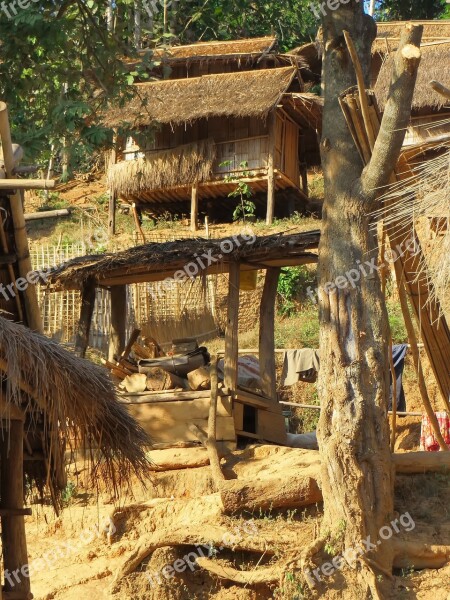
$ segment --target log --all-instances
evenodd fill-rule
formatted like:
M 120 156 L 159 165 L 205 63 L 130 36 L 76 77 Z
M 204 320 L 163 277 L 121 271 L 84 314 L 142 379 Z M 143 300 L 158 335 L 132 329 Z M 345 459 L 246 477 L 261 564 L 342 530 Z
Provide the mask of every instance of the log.
M 206 448 L 208 452 L 213 478 L 213 479 L 219 489 L 221 485 L 225 478 L 220 466 L 220 459 L 217 447 L 217 412 L 218 396 L 219 392 L 218 387 L 218 378 L 217 365 L 218 359 L 216 354 L 215 356 L 211 357 L 211 389 L 210 404 L 208 420 L 208 429 L 207 433 Z
M 222 483 L 220 493 L 225 512 L 233 513 L 245 510 L 267 510 L 273 508 L 288 508 L 292 509 L 315 504 L 322 501 L 322 493 L 316 480 L 312 477 L 299 475 L 287 479 L 282 477 L 263 479 L 248 479 L 244 481 L 234 480 L 229 480 Z
M 148 390 L 153 391 L 160 391 L 164 390 L 167 381 L 169 377 L 168 373 L 159 367 L 155 367 L 150 369 L 146 375 L 146 386 Z
M 438 93 L 443 96 L 447 99 L 450 99 L 450 89 L 445 86 L 442 84 L 434 80 L 430 81 L 430 86 Z
M 128 376 L 122 381 L 121 387 L 125 387 L 128 393 L 138 392 L 142 392 L 146 390 L 147 382 L 147 376 L 144 374 L 135 373 Z
M 24 215 L 25 221 L 30 221 L 43 219 L 54 218 L 64 216 L 70 216 L 70 209 L 57 209 L 59 210 L 44 211 L 40 212 L 30 213 Z
M 191 194 L 191 209 L 190 228 L 192 232 L 198 231 L 198 183 L 194 183 L 192 187 Z
M 190 448 L 180 448 L 156 450 L 150 451 L 147 455 L 152 464 L 148 467 L 152 471 L 164 471 L 197 468 L 208 466 L 210 462 L 207 449 L 203 447 L 192 447 Z M 222 457 L 226 454 L 223 450 L 219 450 L 219 456 Z
M 437 472 L 449 472 L 450 468 L 450 452 L 409 452 L 407 453 L 396 453 L 392 455 L 395 468 L 397 474 L 419 474 Z
M 141 333 L 141 329 L 134 329 L 125 348 L 120 356 L 120 358 L 128 359 L 129 356 L 132 350 L 134 345 L 137 341 Z
M 210 388 L 211 384 L 211 378 L 209 369 L 206 367 L 201 367 L 194 371 L 190 372 L 187 376 L 190 388 L 195 391 L 200 390 L 206 390 Z
M 437 569 L 444 567 L 450 562 L 450 546 L 426 544 L 422 542 L 418 542 L 395 539 L 392 540 L 394 552 L 393 564 L 394 568 Z
M 3 421 L 3 425 L 8 425 L 9 429 L 0 444 L 1 496 L 2 506 L 12 509 L 23 509 L 24 494 L 23 479 L 23 447 L 24 425 L 22 421 L 12 421 L 8 422 Z M 16 570 L 20 570 L 22 566 L 28 564 L 28 559 L 24 517 L 19 515 L 4 515 L 2 519 L 2 530 L 1 535 L 2 541 L 4 570 L 11 573 Z M 19 582 L 15 581 L 12 586 L 5 578 L 4 592 L 21 592 L 24 597 L 30 592 L 30 579 L 26 577 L 20 577 Z

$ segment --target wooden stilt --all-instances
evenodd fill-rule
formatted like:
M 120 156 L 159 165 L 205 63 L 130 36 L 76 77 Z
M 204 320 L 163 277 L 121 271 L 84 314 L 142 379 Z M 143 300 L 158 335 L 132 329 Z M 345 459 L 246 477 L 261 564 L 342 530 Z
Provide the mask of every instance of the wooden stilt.
M 268 150 L 268 184 L 267 201 L 266 224 L 271 225 L 273 221 L 275 209 L 275 149 L 276 119 L 276 114 L 274 111 L 269 118 L 269 127 Z
M 1 509 L 7 513 L 2 515 L 2 541 L 5 577 L 5 595 L 13 591 L 26 598 L 30 592 L 30 580 L 29 576 L 24 575 L 22 569 L 27 569 L 28 561 L 24 518 L 22 513 L 24 497 L 23 478 L 23 447 L 24 425 L 23 421 L 18 420 L 2 421 L 3 434 L 0 444 L 1 498 Z M 19 512 L 14 514 L 15 509 Z
M 281 270 L 280 268 L 271 268 L 266 270 L 266 275 L 262 298 L 260 306 L 259 353 L 261 379 L 262 385 L 262 390 L 265 396 L 272 398 L 275 402 L 277 401 L 276 382 L 275 343 L 275 304 L 279 277 Z
M 225 340 L 224 375 L 224 386 L 235 392 L 237 388 L 238 354 L 238 330 L 239 302 L 240 266 L 238 262 L 230 262 L 228 297 L 228 310 Z
M 119 286 L 113 286 L 110 291 L 111 295 L 111 321 L 110 336 L 108 356 L 108 361 L 114 361 L 114 357 L 119 357 L 125 348 L 126 342 L 127 299 L 126 288 L 124 284 Z
M 191 199 L 191 210 L 190 229 L 194 232 L 198 230 L 198 183 L 196 183 L 192 186 Z
M 88 346 L 91 323 L 95 304 L 96 289 L 95 280 L 87 280 L 83 286 L 82 293 L 82 299 L 80 315 L 77 331 L 75 346 L 75 353 L 81 357 L 85 357 L 86 351 Z

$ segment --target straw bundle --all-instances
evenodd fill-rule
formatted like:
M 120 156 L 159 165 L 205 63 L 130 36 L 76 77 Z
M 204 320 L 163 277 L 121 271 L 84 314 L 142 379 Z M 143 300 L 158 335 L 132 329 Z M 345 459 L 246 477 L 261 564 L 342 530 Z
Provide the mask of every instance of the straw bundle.
M 383 208 L 379 212 L 379 216 L 384 218 L 388 229 L 393 225 L 400 224 L 412 224 L 420 229 L 424 219 L 437 218 L 442 229 L 425 250 L 425 259 L 421 262 L 420 269 L 416 274 L 416 278 L 426 278 L 430 283 L 430 301 L 439 300 L 445 312 L 449 309 L 448 294 L 450 286 L 450 150 L 447 145 L 446 151 L 434 158 L 424 162 L 415 167 L 412 177 L 392 186 L 389 191 L 382 198 L 383 204 L 389 204 L 389 210 L 385 216 Z
M 143 158 L 127 161 L 123 161 L 110 167 L 107 177 L 108 185 L 115 195 L 119 195 L 124 197 L 137 196 L 144 191 L 159 189 L 180 185 L 186 185 L 209 180 L 211 176 L 213 164 L 216 157 L 216 147 L 211 139 L 181 146 L 174 149 L 152 153 Z
M 57 487 L 57 475 L 53 470 L 62 462 L 62 439 L 70 440 L 78 448 L 98 448 L 101 456 L 91 464 L 92 473 L 105 478 L 114 490 L 134 473 L 142 480 L 148 476 L 148 464 L 145 454 L 145 447 L 151 444 L 146 434 L 131 417 L 124 406 L 118 402 L 113 384 L 106 370 L 88 361 L 79 358 L 56 343 L 20 325 L 0 317 L 0 382 L 2 386 L 4 400 L 21 408 L 27 415 L 26 427 L 35 438 L 41 435 L 45 441 L 43 450 L 48 459 L 49 472 L 32 473 L 33 479 L 41 490 L 47 482 L 51 484 L 54 491 Z

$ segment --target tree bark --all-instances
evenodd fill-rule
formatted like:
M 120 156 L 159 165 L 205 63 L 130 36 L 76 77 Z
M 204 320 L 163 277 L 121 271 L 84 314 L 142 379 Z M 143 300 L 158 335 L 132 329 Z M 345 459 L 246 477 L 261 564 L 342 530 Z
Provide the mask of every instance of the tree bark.
M 369 79 L 371 46 L 376 30 L 373 18 L 363 14 L 363 3 L 352 1 L 323 17 L 324 54 L 322 79 L 325 99 L 321 148 L 325 185 L 325 199 L 319 257 L 319 294 L 321 367 L 318 386 L 322 409 L 318 430 L 318 439 L 322 462 L 322 489 L 325 507 L 322 537 L 338 537 L 344 549 L 355 548 L 370 535 L 372 540 L 377 540 L 379 531 L 392 518 L 394 473 L 389 446 L 388 401 L 389 394 L 388 319 L 377 269 L 371 270 L 364 262 L 377 259 L 376 238 L 369 229 L 369 211 L 377 195 L 377 188 L 387 184 L 400 151 L 409 115 L 418 62 L 421 29 L 411 26 L 403 36 L 397 56 L 390 96 L 372 158 L 365 170 L 351 137 L 338 101 L 340 94 L 355 84 L 355 73 L 344 39 L 344 30 L 348 31 L 355 45 L 367 85 Z M 368 567 L 369 562 L 381 569 L 375 574 L 392 571 L 393 550 L 388 543 L 359 559 L 359 597 L 365 598 L 369 588 L 373 598 L 385 597 L 381 584 Z M 405 58 L 404 48 L 412 59 L 412 63 Z M 359 280 L 352 284 L 349 273 Z

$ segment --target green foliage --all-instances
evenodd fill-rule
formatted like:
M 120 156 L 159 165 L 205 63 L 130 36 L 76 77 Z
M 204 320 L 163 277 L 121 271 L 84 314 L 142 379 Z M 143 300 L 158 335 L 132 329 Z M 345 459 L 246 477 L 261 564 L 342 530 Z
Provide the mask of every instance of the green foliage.
M 38 194 L 42 199 L 43 204 L 39 207 L 38 212 L 45 211 L 56 210 L 66 208 L 71 204 L 65 200 L 60 198 L 59 192 L 46 192 L 39 190 Z
M 430 19 L 449 18 L 450 8 L 445 0 L 382 0 L 377 3 L 376 16 L 377 20 L 389 21 L 394 20 L 423 20 Z
M 76 495 L 77 489 L 75 483 L 69 481 L 64 489 L 61 494 L 61 499 L 64 506 L 67 506 L 71 504 L 75 495 Z
M 239 198 L 239 202 L 233 213 L 233 220 L 243 219 L 244 223 L 247 218 L 255 218 L 256 206 L 254 202 L 249 199 L 253 196 L 253 191 L 249 184 L 240 178 L 252 177 L 253 173 L 246 170 L 248 166 L 247 160 L 240 163 L 241 173 L 239 177 L 232 173 L 225 176 L 224 181 L 236 183 L 236 188 L 228 194 L 228 197 L 235 198 Z M 220 163 L 220 166 L 230 166 L 233 161 L 227 161 Z
M 278 292 L 280 299 L 278 306 L 279 314 L 289 316 L 299 308 L 299 304 L 306 301 L 307 297 L 307 292 L 308 286 L 314 287 L 315 278 L 313 273 L 304 266 L 284 268 L 281 272 L 278 285 Z

